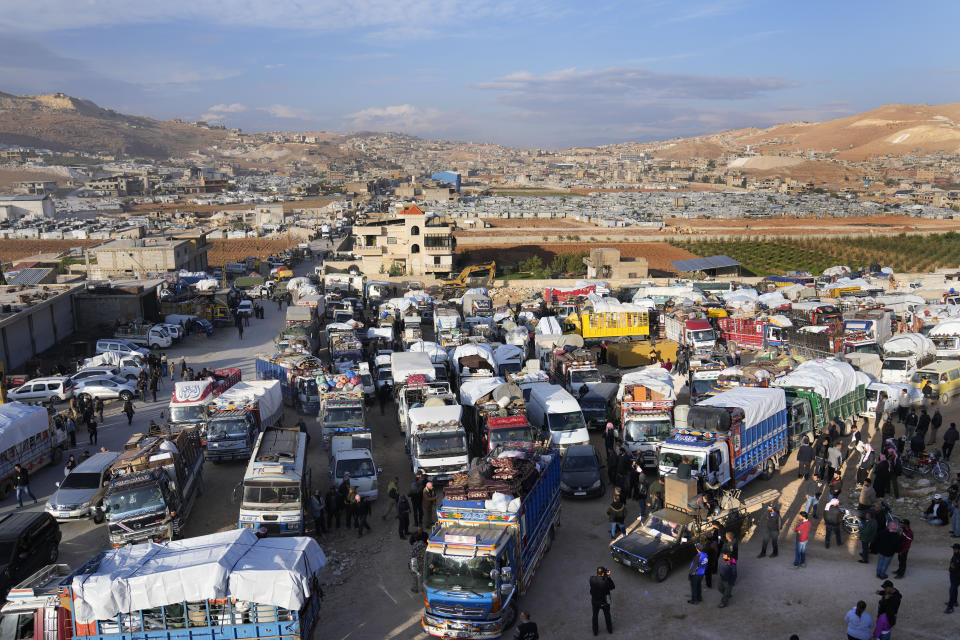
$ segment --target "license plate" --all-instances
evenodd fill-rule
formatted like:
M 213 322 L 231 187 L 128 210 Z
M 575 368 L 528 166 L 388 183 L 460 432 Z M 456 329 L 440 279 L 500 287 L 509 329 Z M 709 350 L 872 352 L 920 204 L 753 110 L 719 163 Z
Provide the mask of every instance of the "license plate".
M 587 492 L 583 491 L 578 491 L 573 493 L 575 494 L 573 495 L 580 496 L 585 496 Z
M 632 561 L 628 559 L 623 559 L 621 560 L 624 565 L 629 567 L 632 566 Z

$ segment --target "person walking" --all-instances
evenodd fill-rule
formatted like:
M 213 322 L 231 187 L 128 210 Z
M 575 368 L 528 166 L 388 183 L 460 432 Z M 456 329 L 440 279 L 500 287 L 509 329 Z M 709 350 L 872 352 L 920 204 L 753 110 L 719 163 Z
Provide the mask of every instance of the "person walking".
M 172 361 L 168 363 L 168 371 L 170 380 L 173 381 L 174 379 L 175 371 L 176 367 L 174 361 L 173 363 Z
M 891 473 L 890 463 L 886 456 L 881 453 L 878 457 L 878 461 L 874 467 L 873 474 L 873 486 L 876 492 L 878 498 L 884 498 L 889 489 Z
M 615 451 L 616 439 L 616 431 L 612 422 L 607 422 L 605 428 L 604 435 L 605 457 L 609 465 L 611 454 Z
M 370 512 L 370 505 L 361 495 L 355 495 L 355 502 L 354 513 L 358 534 L 358 538 L 363 536 L 364 529 L 370 531 L 372 530 L 367 520 Z
M 806 548 L 812 525 L 808 519 L 808 515 L 804 510 L 799 513 L 801 520 L 795 528 L 794 531 L 796 535 L 795 560 L 793 566 L 796 568 L 805 567 L 806 553 Z
M 931 417 L 929 416 L 926 408 L 921 408 L 921 414 L 917 420 L 916 429 L 916 434 L 925 439 L 931 423 Z
M 68 415 L 65 423 L 65 427 L 69 440 L 71 449 L 76 447 L 76 435 L 77 427 L 76 422 L 72 416 Z
M 18 463 L 14 465 L 14 475 L 13 482 L 19 509 L 23 507 L 23 495 L 26 494 L 33 499 L 35 505 L 38 501 L 29 486 L 29 474 L 27 470 Z
M 935 412 L 930 421 L 930 438 L 928 444 L 935 445 L 937 440 L 937 434 L 942 424 L 943 417 L 938 406 L 935 410 Z
M 311 515 L 314 521 L 314 532 L 316 537 L 326 533 L 325 516 L 325 509 L 324 498 L 319 489 L 316 489 L 311 497 L 309 506 Z
M 597 570 L 596 575 L 590 577 L 589 583 L 592 611 L 592 625 L 593 635 L 597 636 L 599 632 L 598 619 L 599 611 L 603 611 L 605 621 L 608 634 L 613 634 L 611 611 L 611 591 L 616 587 L 610 576 L 610 571 L 601 565 Z
M 409 530 L 411 506 L 407 495 L 400 495 L 397 502 L 397 510 L 398 530 L 399 536 L 401 539 L 409 536 Z
M 98 414 L 101 422 L 105 421 L 104 420 L 103 411 L 104 413 L 104 403 L 102 398 L 98 397 L 94 399 L 93 408 L 94 412 Z
M 423 490 L 423 494 L 422 506 L 424 514 L 423 521 L 425 527 L 431 527 L 435 520 L 435 507 L 437 499 L 437 494 L 435 489 L 433 483 L 428 481 Z
M 810 466 L 814 459 L 814 453 L 813 448 L 810 444 L 808 439 L 804 437 L 803 441 L 797 451 L 798 471 L 798 477 L 804 479 L 808 478 L 810 471 Z
M 844 457 L 842 450 L 843 446 L 841 442 L 837 442 L 834 446 L 826 448 L 826 469 L 825 473 L 818 473 L 820 477 L 825 479 L 828 484 L 832 481 L 834 477 L 842 474 L 842 469 Z
M 695 543 L 696 554 L 691 562 L 688 573 L 688 577 L 691 585 L 691 597 L 688 601 L 689 604 L 699 604 L 702 600 L 702 584 L 709 560 L 707 554 L 704 550 L 704 545 L 700 542 Z
M 948 614 L 952 613 L 958 604 L 958 589 L 960 589 L 960 543 L 954 543 L 952 546 L 953 553 L 948 564 L 949 588 L 948 599 L 944 613 Z
M 411 484 L 408 494 L 414 521 L 414 526 L 419 527 L 422 525 L 423 516 L 422 499 L 422 490 L 418 483 L 415 479 Z
M 729 603 L 737 576 L 737 560 L 728 553 L 724 553 L 721 558 L 719 572 L 719 590 L 721 594 L 721 601 L 717 608 L 725 608 Z
M 857 602 L 854 608 L 847 612 L 844 619 L 847 624 L 847 636 L 848 640 L 871 640 L 874 623 L 872 617 L 866 611 L 866 602 L 861 600 Z
M 882 596 L 878 604 L 878 610 L 877 615 L 878 619 L 885 614 L 888 619 L 890 627 L 896 626 L 897 615 L 902 602 L 902 594 L 896 589 L 891 581 L 887 580 L 881 584 L 881 589 L 876 594 Z
M 128 426 L 132 426 L 132 421 L 135 411 L 131 400 L 124 400 L 122 411 L 127 417 L 128 421 Z
M 150 379 L 149 387 L 152 397 L 152 402 L 157 403 L 157 395 L 159 383 L 159 375 L 152 375 Z
M 888 526 L 882 528 L 878 531 L 876 539 L 877 562 L 876 573 L 877 578 L 882 579 L 887 579 L 887 570 L 894 556 L 899 550 L 901 543 L 897 522 L 890 522 Z
M 387 490 L 388 499 L 387 502 L 387 508 L 381 518 L 385 521 L 389 517 L 396 513 L 397 506 L 397 502 L 399 498 L 399 478 L 395 476 L 388 485 Z
M 958 431 L 956 423 L 950 423 L 950 425 L 944 434 L 943 439 L 942 451 L 943 458 L 949 461 L 954 447 L 960 436 L 960 431 Z
M 529 612 L 525 611 L 519 611 L 518 618 L 518 623 L 513 636 L 514 640 L 539 640 L 540 637 L 536 623 L 531 621 Z
M 87 419 L 88 444 L 98 444 L 98 425 L 91 414 Z
M 914 539 L 914 534 L 911 528 L 909 519 L 902 519 L 900 522 L 900 546 L 898 552 L 898 565 L 894 577 L 898 579 L 903 579 L 906 570 L 908 554 Z
M 244 328 L 242 322 L 238 322 L 236 326 L 238 331 L 239 340 L 242 341 L 244 330 Z
M 184 357 L 181 357 L 180 362 L 181 380 L 184 380 L 186 376 L 188 368 Z
M 766 557 L 767 547 L 768 543 L 772 543 L 772 549 L 771 558 L 778 556 L 778 538 L 782 523 L 781 517 L 774 504 L 770 504 L 767 508 L 766 514 L 762 521 L 763 540 L 760 554 L 756 557 L 761 558 Z
M 341 497 L 334 486 L 332 484 L 328 489 L 325 497 L 326 511 L 326 516 L 327 520 L 326 525 L 328 529 L 332 529 L 334 522 L 338 530 L 340 528 L 342 507 Z
M 823 492 L 824 488 L 824 484 L 818 475 L 814 474 L 810 480 L 806 481 L 804 491 L 806 498 L 804 505 L 803 510 L 810 514 L 812 518 L 817 518 L 817 507 L 819 502 L 820 496 Z
M 621 495 L 616 495 L 607 510 L 607 513 L 610 525 L 610 534 L 611 540 L 616 538 L 620 534 L 625 533 L 625 527 L 626 507 Z
M 863 513 L 863 522 L 859 533 L 861 544 L 861 558 L 857 561 L 860 563 L 869 563 L 870 548 L 876 538 L 877 532 L 877 525 L 872 508 Z
M 826 529 L 825 542 L 825 548 L 829 550 L 830 546 L 831 535 L 835 534 L 837 546 L 842 546 L 841 532 L 842 524 L 842 511 L 839 506 L 839 500 L 833 497 L 824 508 L 823 517 Z

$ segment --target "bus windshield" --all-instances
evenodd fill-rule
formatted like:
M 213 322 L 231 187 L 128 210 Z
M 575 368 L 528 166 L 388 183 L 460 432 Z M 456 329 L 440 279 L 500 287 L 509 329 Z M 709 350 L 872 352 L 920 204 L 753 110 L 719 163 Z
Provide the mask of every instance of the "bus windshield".
M 244 484 L 243 491 L 243 504 L 281 505 L 300 504 L 300 489 L 298 485 L 293 483 L 275 483 L 267 484 L 254 482 Z

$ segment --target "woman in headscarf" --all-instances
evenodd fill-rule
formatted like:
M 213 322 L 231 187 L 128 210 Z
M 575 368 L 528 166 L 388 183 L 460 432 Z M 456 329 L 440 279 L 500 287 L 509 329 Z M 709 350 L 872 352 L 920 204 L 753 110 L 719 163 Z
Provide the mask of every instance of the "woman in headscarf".
M 878 498 L 883 498 L 888 490 L 891 471 L 888 458 L 883 454 L 878 455 L 878 461 L 874 469 L 874 478 L 873 485 Z
M 871 471 L 875 463 L 875 457 L 873 449 L 871 445 L 867 443 L 864 443 L 862 448 L 861 455 L 857 469 L 857 482 L 858 486 L 862 485 L 864 480 L 869 477 Z

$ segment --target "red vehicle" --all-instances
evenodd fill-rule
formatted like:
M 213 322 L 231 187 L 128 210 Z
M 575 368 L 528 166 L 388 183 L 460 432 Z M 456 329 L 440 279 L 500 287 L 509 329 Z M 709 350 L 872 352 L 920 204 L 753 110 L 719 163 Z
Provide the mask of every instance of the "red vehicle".
M 767 320 L 762 320 L 754 318 L 734 318 L 728 317 L 718 319 L 721 336 L 728 346 L 735 345 L 756 350 L 760 350 L 767 346 L 784 346 L 787 341 L 786 331 L 787 327 L 779 326 L 771 323 Z
M 807 326 L 811 325 L 818 326 L 838 326 L 842 321 L 842 313 L 835 305 L 816 302 L 801 302 L 793 304 L 790 313 L 790 318 L 797 327 Z
M 595 292 L 596 288 L 594 284 L 586 287 L 577 288 L 567 287 L 549 287 L 545 289 L 544 298 L 547 304 L 553 304 L 565 302 L 574 298 L 581 297 L 585 297 L 590 294 Z
M 533 427 L 524 415 L 490 417 L 486 421 L 486 427 L 482 435 L 483 449 L 484 453 L 488 453 L 497 447 L 509 442 L 518 442 L 533 443 L 538 439 Z

